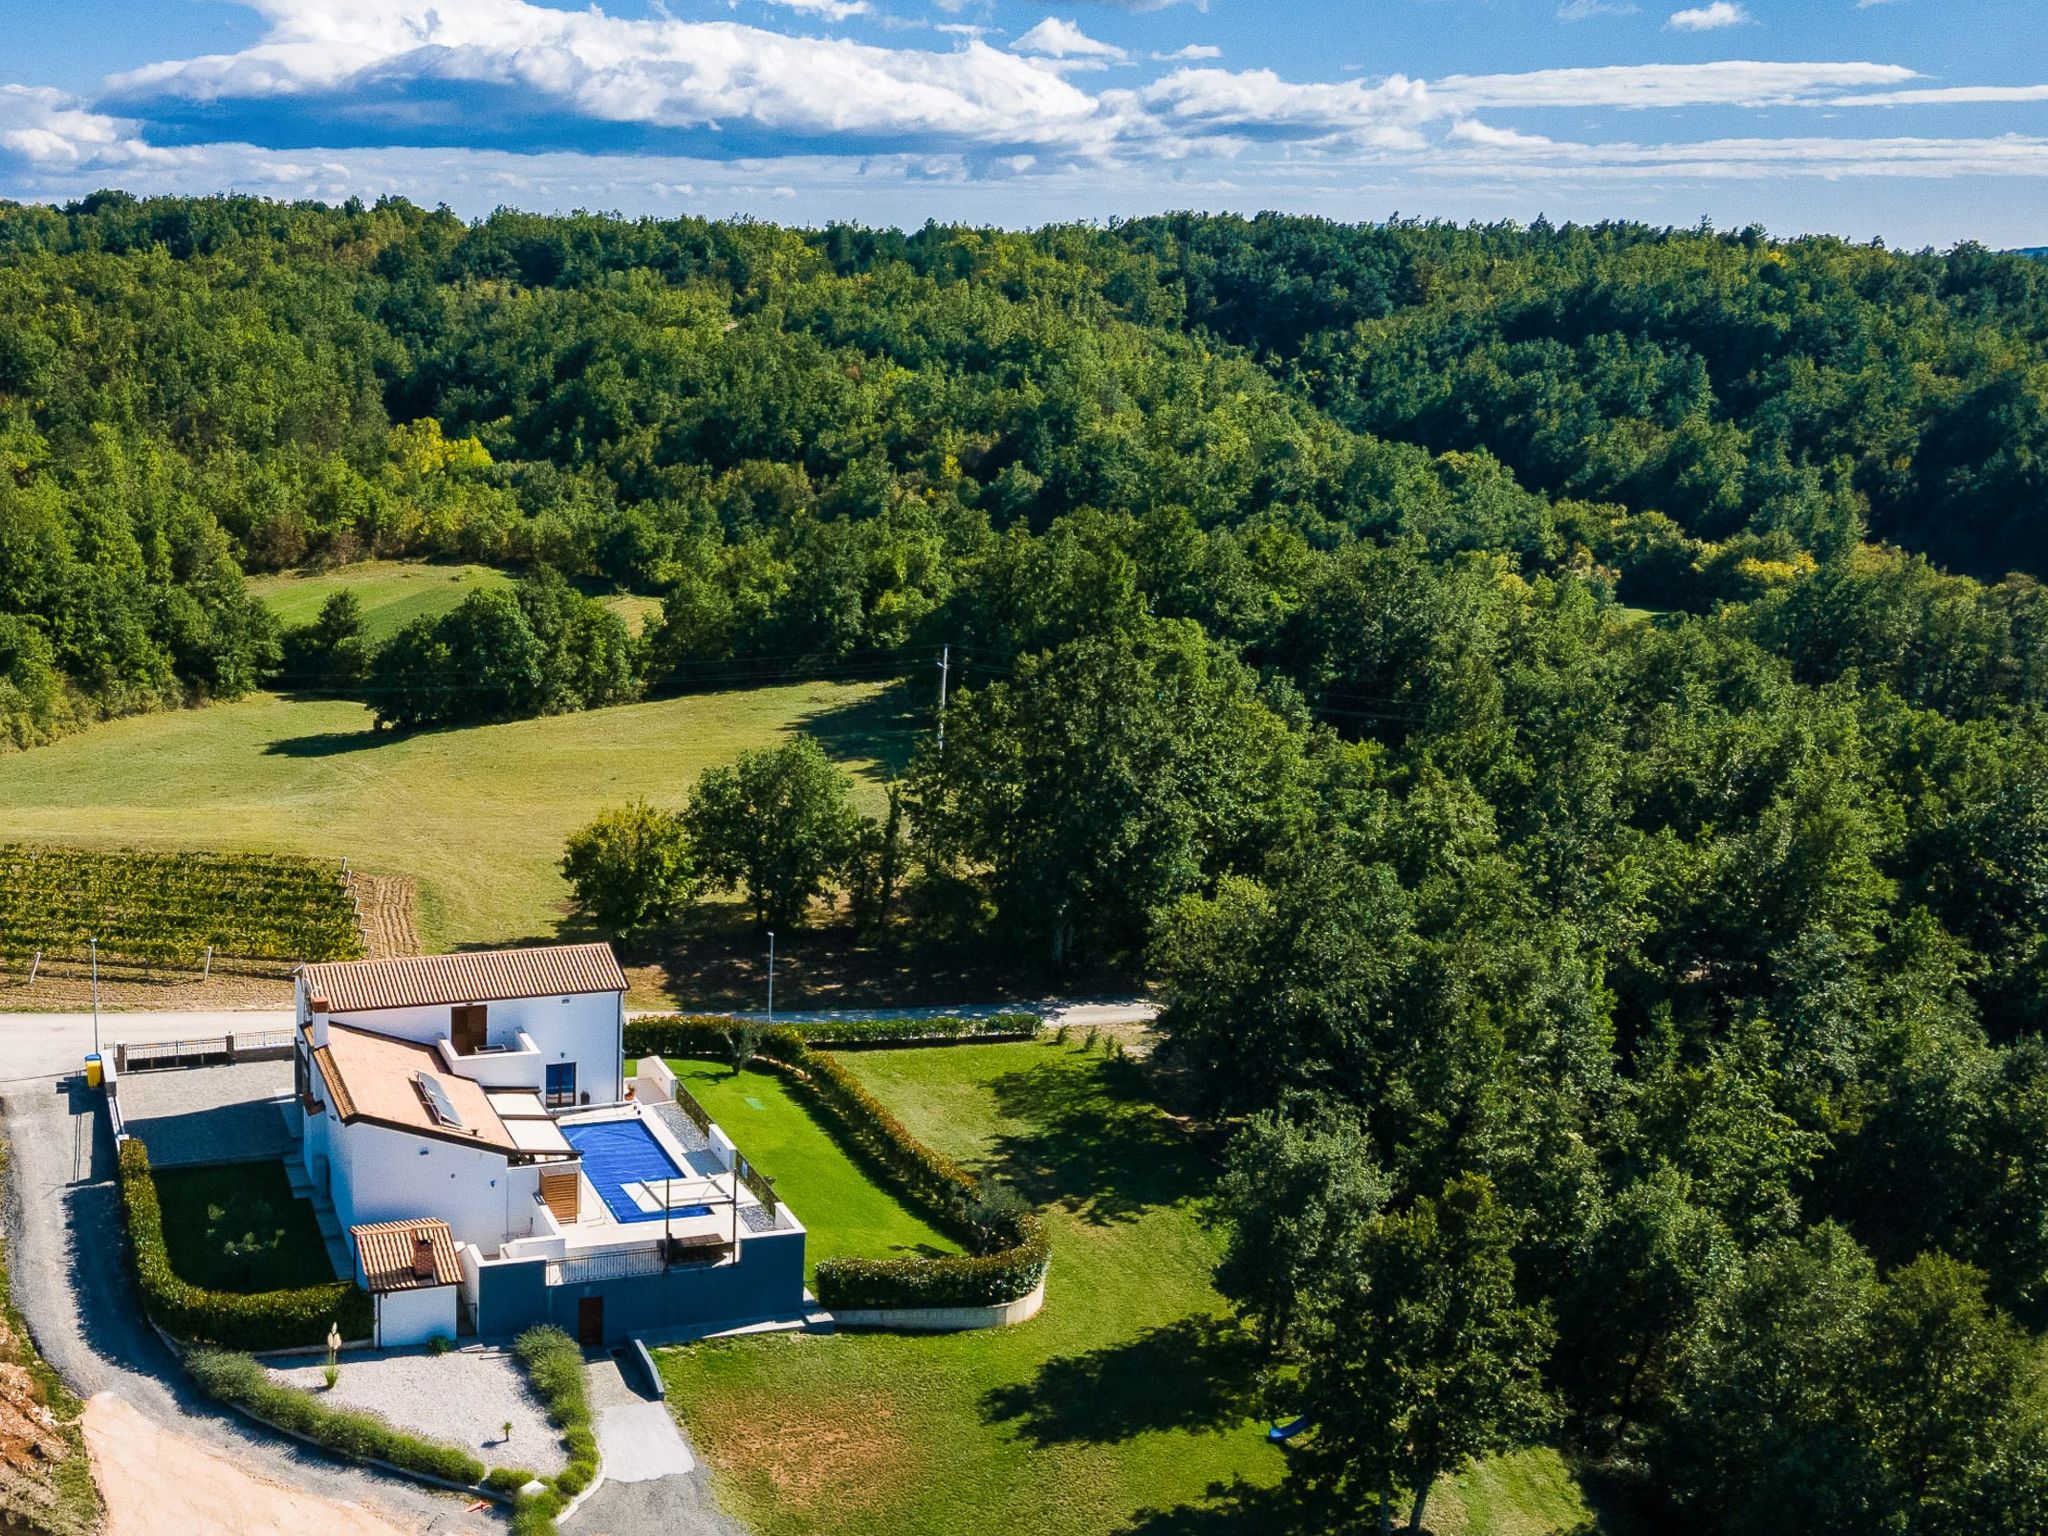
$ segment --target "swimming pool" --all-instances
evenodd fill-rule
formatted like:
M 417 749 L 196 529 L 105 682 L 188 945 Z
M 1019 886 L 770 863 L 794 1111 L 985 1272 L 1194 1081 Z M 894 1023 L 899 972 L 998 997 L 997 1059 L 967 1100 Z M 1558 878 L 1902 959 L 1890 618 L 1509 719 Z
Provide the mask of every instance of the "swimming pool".
M 563 1136 L 581 1155 L 583 1174 L 599 1194 L 614 1219 L 625 1224 L 711 1214 L 709 1205 L 678 1206 L 669 1211 L 643 1209 L 628 1187 L 691 1177 L 684 1169 L 679 1168 L 648 1128 L 637 1119 L 560 1125 Z

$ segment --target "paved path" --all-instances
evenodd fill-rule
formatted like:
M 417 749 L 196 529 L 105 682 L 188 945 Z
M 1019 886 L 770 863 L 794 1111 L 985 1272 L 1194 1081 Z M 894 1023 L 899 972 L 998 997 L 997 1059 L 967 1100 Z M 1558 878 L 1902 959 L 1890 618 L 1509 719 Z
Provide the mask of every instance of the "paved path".
M 227 1460 L 255 1479 L 358 1506 L 401 1532 L 480 1533 L 503 1530 L 504 1521 L 492 1511 L 470 1516 L 458 1497 L 353 1467 L 257 1428 L 200 1397 L 158 1336 L 141 1317 L 126 1264 L 112 1143 L 96 1095 L 73 1076 L 33 1078 L 4 1085 L 0 1105 L 11 1149 L 6 1221 L 13 1295 L 40 1350 L 73 1389 L 88 1400 L 107 1393 L 169 1435 Z M 101 1445 L 102 1460 L 123 1454 L 119 1435 Z M 240 1530 L 244 1526 L 209 1524 L 178 1529 Z M 326 1529 L 312 1522 L 298 1529 Z
M 300 1114 L 293 1101 L 294 1066 L 291 1061 L 256 1061 L 196 1068 L 131 1073 L 118 1081 L 118 1094 L 127 1130 L 147 1143 L 153 1168 L 235 1162 L 284 1161 L 296 1155 L 298 1148 L 285 1113 Z
M 746 1527 L 719 1511 L 712 1494 L 707 1471 L 697 1464 L 667 1403 L 648 1397 L 627 1378 L 616 1358 L 605 1354 L 589 1362 L 589 1385 L 605 1480 L 577 1512 L 567 1528 L 576 1536 L 641 1536 L 654 1531 L 666 1536 L 746 1536 Z

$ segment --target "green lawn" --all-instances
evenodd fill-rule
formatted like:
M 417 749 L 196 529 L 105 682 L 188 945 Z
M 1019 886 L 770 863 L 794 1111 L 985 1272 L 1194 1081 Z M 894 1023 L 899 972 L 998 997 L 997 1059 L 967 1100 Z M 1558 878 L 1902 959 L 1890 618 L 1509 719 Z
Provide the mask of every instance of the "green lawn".
M 512 577 L 490 566 L 388 561 L 371 561 L 325 571 L 281 574 L 251 578 L 249 588 L 285 626 L 301 625 L 314 619 L 329 596 L 345 588 L 353 590 L 362 606 L 367 638 L 380 644 L 412 619 L 436 617 L 456 607 L 471 591 L 509 585 Z
M 166 1248 L 174 1270 L 188 1283 L 211 1289 L 245 1293 L 323 1284 L 335 1279 L 310 1203 L 293 1197 L 281 1162 L 156 1170 L 154 1175 L 161 1201 Z
M 721 1501 L 765 1536 L 832 1532 L 855 1536 L 1103 1536 L 1114 1531 L 1179 1536 L 1328 1529 L 1292 1515 L 1278 1485 L 1284 1464 L 1252 1409 L 1255 1363 L 1208 1281 L 1219 1239 L 1202 1221 L 1202 1196 L 1215 1172 L 1206 1155 L 1145 1097 L 1141 1068 L 1052 1042 L 852 1053 L 844 1057 L 915 1133 L 942 1150 L 1004 1176 L 1048 1211 L 1054 1254 L 1046 1309 L 1035 1321 L 1003 1331 L 930 1337 L 787 1335 L 664 1351 L 660 1360 L 678 1410 L 715 1474 Z M 1483 1536 L 1544 1536 L 1585 1526 L 1588 1511 L 1558 1456 L 1532 1451 L 1489 1463 L 1435 1491 L 1429 1522 L 1435 1531 Z
M 686 1086 L 755 1166 L 775 1180 L 776 1190 L 806 1227 L 807 1280 L 820 1259 L 831 1257 L 888 1257 L 918 1253 L 959 1252 L 959 1247 L 874 1182 L 808 1110 L 779 1074 L 752 1069 L 736 1077 L 724 1065 L 679 1059 L 671 1063 Z
M 434 618 L 456 607 L 471 591 L 510 585 L 514 577 L 491 566 L 410 561 L 368 561 L 329 570 L 285 573 L 250 578 L 248 586 L 285 626 L 309 623 L 330 595 L 344 588 L 354 590 L 363 608 L 366 638 L 379 645 L 407 623 L 421 617 Z M 660 600 L 649 596 L 618 594 L 600 599 L 638 633 L 660 609 Z
M 878 687 L 819 683 L 682 697 L 563 716 L 404 736 L 372 732 L 370 713 L 356 702 L 258 696 L 233 703 L 118 720 L 8 758 L 0 780 L 0 841 L 18 839 L 98 846 L 139 844 L 285 851 L 350 860 L 367 872 L 413 875 L 419 882 L 422 936 L 429 948 L 554 939 L 567 912 L 567 888 L 557 868 L 565 838 L 600 809 L 640 794 L 667 805 L 681 804 L 699 771 L 795 729 L 808 729 L 855 773 L 866 773 L 879 746 L 866 705 Z

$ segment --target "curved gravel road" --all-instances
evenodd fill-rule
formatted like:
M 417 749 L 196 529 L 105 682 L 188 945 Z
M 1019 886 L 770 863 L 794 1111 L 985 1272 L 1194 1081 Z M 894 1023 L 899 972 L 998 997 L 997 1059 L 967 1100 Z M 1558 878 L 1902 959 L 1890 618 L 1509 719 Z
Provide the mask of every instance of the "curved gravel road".
M 462 1498 L 345 1464 L 257 1429 L 205 1400 L 188 1382 L 166 1346 L 142 1318 L 125 1263 L 113 1143 L 96 1095 L 70 1074 L 18 1079 L 6 1084 L 0 1103 L 11 1151 L 5 1215 L 14 1298 L 41 1352 L 81 1398 L 112 1392 L 151 1421 L 225 1457 L 258 1477 L 363 1508 L 406 1532 L 469 1533 L 503 1531 L 506 1522 L 493 1511 L 468 1515 Z

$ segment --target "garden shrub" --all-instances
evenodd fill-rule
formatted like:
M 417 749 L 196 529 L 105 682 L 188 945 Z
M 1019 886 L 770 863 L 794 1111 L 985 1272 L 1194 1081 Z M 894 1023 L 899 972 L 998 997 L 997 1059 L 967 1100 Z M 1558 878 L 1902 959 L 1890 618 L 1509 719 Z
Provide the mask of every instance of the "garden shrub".
M 944 1016 L 812 1021 L 777 1025 L 775 1031 L 787 1033 L 814 1047 L 841 1048 L 869 1045 L 898 1045 L 923 1042 L 985 1042 L 1033 1037 L 1041 1030 L 1037 1016 L 1017 1011 L 986 1017 Z M 633 1025 L 706 1027 L 722 1040 L 736 1027 L 736 1017 L 716 1015 L 687 1015 L 628 1022 L 627 1055 L 659 1054 L 634 1048 Z M 725 1059 L 728 1050 L 722 1048 L 710 1059 Z
M 371 1298 L 348 1281 L 284 1290 L 246 1294 L 210 1290 L 187 1283 L 173 1269 L 164 1239 L 162 1210 L 145 1143 L 132 1137 L 121 1143 L 119 1164 L 124 1210 L 137 1279 L 146 1311 L 156 1324 L 175 1336 L 232 1349 L 256 1350 L 319 1345 L 325 1341 L 330 1326 L 338 1326 L 344 1338 L 367 1338 L 373 1327 Z
M 559 1428 L 570 1460 L 564 1470 L 548 1480 L 548 1492 L 523 1501 L 514 1515 L 513 1531 L 538 1533 L 552 1531 L 554 1516 L 595 1480 L 598 1457 L 581 1348 L 562 1330 L 547 1324 L 528 1329 L 516 1338 L 513 1349 L 555 1427 Z
M 1043 1223 L 1027 1209 L 1004 1212 L 984 1253 L 974 1255 L 872 1259 L 826 1259 L 817 1266 L 814 1288 L 821 1304 L 835 1309 L 923 1308 L 998 1305 L 1022 1298 L 1044 1279 L 1051 1255 Z M 975 1175 L 950 1158 L 919 1141 L 840 1061 L 820 1052 L 795 1028 L 780 1027 L 763 1035 L 757 1053 L 801 1084 L 854 1151 L 864 1156 L 914 1204 L 948 1228 L 963 1228 L 963 1211 L 981 1187 Z M 630 1021 L 626 1027 L 627 1055 L 721 1059 L 728 1021 L 712 1017 L 680 1016 Z M 1001 1020 L 958 1020 L 963 1025 L 997 1024 Z M 882 1021 L 927 1026 L 940 1021 Z
M 303 1437 L 343 1457 L 359 1461 L 377 1461 L 465 1486 L 475 1486 L 486 1477 L 483 1464 L 464 1449 L 403 1431 L 369 1411 L 334 1407 L 311 1393 L 276 1382 L 257 1361 L 244 1354 L 202 1348 L 187 1356 L 185 1364 L 207 1395 L 240 1408 L 272 1426 Z
M 517 1495 L 527 1484 L 537 1480 L 537 1475 L 529 1469 L 503 1466 L 489 1470 L 484 1480 L 484 1486 L 492 1491 L 509 1497 Z

